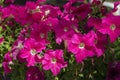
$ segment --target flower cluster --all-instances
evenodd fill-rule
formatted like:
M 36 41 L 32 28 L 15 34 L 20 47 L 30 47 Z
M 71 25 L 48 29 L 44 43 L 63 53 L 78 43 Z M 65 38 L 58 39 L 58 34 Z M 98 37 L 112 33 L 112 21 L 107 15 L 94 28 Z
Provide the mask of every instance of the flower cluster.
M 77 63 L 81 63 L 82 62 L 88 58 L 95 57 L 99 57 L 104 54 L 105 51 L 109 42 L 112 43 L 120 36 L 120 16 L 114 14 L 115 10 L 108 12 L 105 11 L 106 7 L 100 5 L 103 3 L 98 0 L 93 0 L 93 2 L 91 3 L 87 3 L 82 0 L 70 0 L 61 8 L 57 6 L 47 5 L 49 4 L 42 4 L 46 1 L 44 0 L 40 0 L 33 2 L 29 1 L 28 0 L 24 6 L 16 5 L 12 4 L 6 7 L 0 7 L 1 14 L 0 17 L 0 21 L 1 25 L 0 27 L 4 28 L 3 22 L 7 19 L 8 19 L 7 25 L 13 25 L 9 23 L 12 22 L 11 18 L 12 19 L 16 22 L 20 24 L 22 26 L 22 30 L 20 31 L 19 35 L 13 44 L 11 50 L 7 53 L 6 53 L 4 57 L 3 66 L 6 74 L 12 71 L 10 64 L 11 63 L 15 65 L 12 61 L 17 60 L 21 63 L 25 63 L 28 68 L 29 68 L 27 72 L 26 73 L 26 80 L 40 80 L 38 79 L 44 80 L 44 76 L 43 72 L 39 71 L 39 68 L 36 66 L 39 64 L 42 66 L 43 70 L 50 70 L 53 74 L 55 76 L 59 73 L 60 73 L 61 69 L 67 67 L 68 63 L 66 58 L 65 60 L 66 54 L 68 55 L 73 54 Z M 8 1 L 9 3 L 14 1 L 12 0 L 6 0 L 6 4 Z M 5 40 L 2 38 L 0 38 L 0 43 Z M 117 12 L 117 5 L 115 5 L 115 8 Z M 76 3 L 81 3 L 77 6 Z M 64 46 L 64 49 L 63 47 L 61 48 L 60 46 Z M 98 10 L 96 13 L 96 9 Z

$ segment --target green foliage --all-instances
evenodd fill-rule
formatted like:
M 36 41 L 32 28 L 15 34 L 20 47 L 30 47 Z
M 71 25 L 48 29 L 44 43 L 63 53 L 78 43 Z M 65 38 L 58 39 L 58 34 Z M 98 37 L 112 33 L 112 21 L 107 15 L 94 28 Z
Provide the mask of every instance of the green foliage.
M 13 63 L 12 68 L 12 72 L 13 73 L 9 74 L 11 80 L 25 80 L 25 78 L 26 74 L 25 74 L 27 69 L 23 63 L 18 63 L 17 61 L 17 66 L 15 62 L 15 66 Z
M 19 33 L 22 28 L 18 23 L 14 22 L 14 20 L 11 20 L 15 23 L 14 24 L 13 26 L 8 26 L 10 25 L 4 24 L 7 22 L 4 22 L 5 23 L 1 25 L 0 28 L 0 38 L 4 38 L 4 40 L 0 45 L 0 75 L 4 74 L 3 73 L 2 62 L 3 62 L 5 53 L 6 53 L 11 50 L 12 45 L 15 40 L 16 40 Z

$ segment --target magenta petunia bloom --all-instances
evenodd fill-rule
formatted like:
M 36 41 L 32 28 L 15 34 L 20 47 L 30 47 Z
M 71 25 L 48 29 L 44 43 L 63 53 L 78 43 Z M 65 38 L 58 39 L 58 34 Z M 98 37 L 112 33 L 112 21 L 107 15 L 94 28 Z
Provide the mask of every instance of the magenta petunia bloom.
M 38 67 L 34 66 L 35 67 L 31 67 L 27 70 L 26 75 L 26 80 L 45 80 L 44 77 L 44 76 L 43 72 L 40 71 Z
M 24 46 L 23 45 L 23 41 L 17 40 L 16 42 L 15 40 L 13 47 L 12 48 L 12 52 L 13 60 L 16 60 L 18 55 L 20 51 Z
M 40 10 L 44 13 L 43 18 L 46 18 L 50 17 L 55 18 L 59 15 L 61 14 L 61 12 L 60 8 L 56 6 L 46 5 L 42 5 L 41 7 L 40 5 Z M 43 19 L 43 20 L 44 20 L 45 19 Z
M 2 64 L 5 74 L 7 74 L 11 72 L 12 72 L 12 70 L 10 66 L 9 67 L 10 63 L 10 62 L 3 61 Z
M 72 36 L 75 32 L 73 28 L 73 24 L 74 25 L 72 22 L 64 20 L 60 20 L 62 21 L 59 21 L 58 26 L 57 24 L 55 28 L 54 26 L 54 30 L 56 34 L 56 43 L 60 44 L 63 40 L 68 40 L 72 38 Z
M 112 12 L 112 15 L 119 16 L 120 14 L 120 10 L 119 12 L 120 7 L 119 9 L 120 3 L 120 1 L 115 1 L 114 4 L 114 8 Z
M 74 10 L 73 11 L 72 13 L 75 17 L 76 15 L 76 18 L 80 21 L 85 19 L 88 15 L 89 14 L 92 12 L 91 5 L 89 4 L 81 4 L 79 7 Z
M 4 55 L 4 61 L 2 63 L 3 68 L 5 73 L 6 74 L 10 73 L 12 71 L 10 65 L 11 63 L 12 65 L 12 59 L 11 54 L 12 53 L 8 52 Z
M 34 2 L 27 2 L 26 5 L 26 9 L 27 13 L 26 11 L 26 16 L 25 16 L 28 23 L 31 23 L 40 22 L 43 15 L 42 11 L 40 10 L 40 6 Z
M 104 54 L 105 51 L 108 43 L 108 39 L 106 34 L 103 34 L 99 32 L 96 32 L 96 36 L 94 48 L 95 52 L 95 55 L 98 57 Z
M 90 17 L 87 22 L 87 24 L 89 28 L 101 25 L 101 21 L 103 21 L 99 18 Z
M 97 27 L 99 29 L 97 30 L 104 34 L 108 34 L 110 38 L 110 41 L 113 42 L 117 39 L 120 34 L 120 25 L 119 20 L 120 22 L 120 16 L 109 16 L 107 17 L 102 19 L 102 21 L 101 25 Z
M 94 42 L 96 38 L 95 37 L 94 33 L 92 32 L 89 33 L 85 35 L 79 34 L 74 34 L 71 40 L 70 41 L 69 40 L 67 44 L 68 50 L 68 51 L 72 52 L 75 56 L 77 62 L 80 63 L 81 62 L 88 57 L 91 57 L 95 55 L 94 51 L 93 51 L 95 43 Z
M 63 68 L 67 66 L 67 63 L 64 61 L 63 56 L 63 51 L 61 50 L 54 50 L 56 51 L 52 50 L 49 50 L 45 53 L 44 58 L 42 61 L 43 69 L 46 70 L 51 70 L 54 76 L 55 76 L 60 72 L 61 68 Z
M 35 2 L 27 1 L 25 7 L 30 10 L 32 10 L 36 9 L 37 5 Z
M 31 39 L 26 40 L 24 44 L 24 48 L 21 49 L 20 56 L 21 58 L 26 59 L 27 63 L 27 66 L 33 66 L 37 63 L 38 59 L 36 62 L 36 59 L 39 58 L 38 56 L 41 51 L 47 47 L 39 42 L 36 42 L 35 40 L 31 38 Z M 37 57 L 37 58 L 36 58 L 36 57 Z
M 31 25 L 31 30 L 30 37 L 33 38 L 38 41 L 42 42 L 44 44 L 48 44 L 47 38 L 48 36 L 47 35 L 50 30 L 50 27 L 43 22 L 42 22 L 38 24 L 35 24 Z

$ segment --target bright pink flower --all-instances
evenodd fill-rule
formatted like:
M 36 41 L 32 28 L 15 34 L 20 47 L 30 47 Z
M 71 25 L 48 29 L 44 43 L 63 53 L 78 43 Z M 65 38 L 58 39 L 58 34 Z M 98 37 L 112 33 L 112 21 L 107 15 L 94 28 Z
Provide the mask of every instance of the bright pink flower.
M 5 74 L 7 74 L 11 72 L 12 71 L 10 65 L 11 63 L 12 65 L 12 60 L 11 53 L 9 52 L 5 54 L 4 57 L 4 61 L 2 63 L 3 68 L 5 72 Z
M 38 5 L 34 2 L 27 1 L 25 7 L 30 10 L 32 10 L 36 9 L 37 6 Z
M 31 37 L 37 39 L 35 40 L 39 39 L 37 40 L 42 39 L 46 39 L 47 37 L 47 35 L 50 30 L 49 26 L 47 25 L 43 22 L 42 22 L 38 24 L 36 24 L 36 23 L 32 25 L 31 26 L 32 30 L 31 28 L 31 34 L 30 35 Z
M 50 28 L 51 29 L 52 29 L 57 26 L 59 21 L 58 18 L 53 18 L 49 17 L 45 22 Z
M 120 9 L 119 11 L 120 7 L 119 9 L 120 3 L 120 1 L 116 1 L 115 3 L 114 1 L 114 9 L 112 11 L 112 15 L 116 15 L 114 16 L 120 15 Z
M 63 6 L 64 8 L 64 13 L 71 13 L 73 9 L 74 11 L 75 7 L 73 6 L 72 5 L 74 1 L 72 1 L 67 3 Z
M 32 21 L 35 22 L 40 22 L 43 16 L 43 14 L 39 12 L 37 12 L 33 14 L 29 14 L 31 15 L 29 16 L 28 17 L 32 16 L 30 17 L 33 19 L 27 18 L 30 19 L 32 23 Z
M 94 49 L 95 51 L 95 55 L 98 57 L 104 54 L 105 51 L 108 43 L 107 35 L 103 34 L 99 32 L 97 32 L 96 35 L 95 44 Z
M 92 12 L 91 5 L 89 4 L 83 4 L 81 5 L 77 8 L 73 10 L 72 14 L 80 21 L 85 19 L 88 15 L 88 14 Z
M 71 40 L 70 41 L 69 40 L 67 44 L 68 50 L 68 51 L 72 52 L 75 56 L 77 62 L 80 63 L 81 62 L 88 57 L 91 57 L 95 55 L 94 51 L 93 51 L 95 43 L 94 44 L 95 38 L 95 34 L 92 32 L 89 33 L 85 35 L 79 34 L 74 34 Z
M 43 68 L 45 70 L 51 70 L 54 76 L 55 76 L 59 73 L 61 68 L 63 68 L 67 66 L 67 63 L 64 61 L 63 56 L 63 51 L 61 50 L 54 50 L 56 51 L 52 50 L 49 50 L 45 53 L 44 58 L 42 62 Z
M 74 1 L 69 2 L 64 5 L 64 10 L 62 16 L 63 18 L 64 16 L 64 19 L 72 21 L 75 21 L 76 24 L 78 22 L 78 18 L 77 20 L 74 14 L 70 14 L 78 7 L 74 6 L 73 7 L 73 3 L 77 1 L 72 0 Z
M 87 17 L 90 12 L 91 14 L 92 8 L 91 10 L 91 5 L 89 4 L 82 4 L 78 6 L 79 5 L 75 6 L 77 5 L 74 5 L 74 1 L 76 3 L 78 1 L 78 4 L 80 2 L 81 4 L 81 1 L 80 0 L 76 0 L 72 0 L 72 2 L 69 2 L 64 5 L 64 11 L 62 15 L 65 19 L 77 22 L 77 23 L 82 20 L 83 20 Z M 86 7 L 87 7 L 87 8 L 86 9 Z
M 99 57 L 100 56 L 103 54 L 106 48 L 106 47 L 108 40 L 107 39 L 107 35 L 105 34 L 99 33 L 101 32 L 95 31 L 97 32 L 93 34 L 95 34 L 95 42 L 94 49 L 95 55 Z M 102 19 L 98 18 L 90 17 L 87 23 L 88 25 L 89 30 L 95 28 L 99 30 L 98 27 L 99 26 L 101 25 L 102 21 Z M 99 27 L 100 29 L 102 28 L 100 27 Z
M 90 17 L 87 22 L 88 27 L 91 27 L 89 28 L 101 25 L 101 21 L 103 21 L 99 18 Z
M 35 39 L 36 40 L 41 42 L 42 44 L 46 45 L 50 42 L 47 41 L 48 33 L 50 31 L 50 27 L 46 24 L 44 22 L 40 22 L 42 23 L 36 24 L 31 25 L 31 30 L 30 37 Z
M 4 61 L 10 62 L 11 60 L 12 62 L 12 56 L 10 52 L 7 52 L 4 56 Z
M 107 17 L 102 19 L 102 22 L 100 26 L 96 28 L 98 28 L 98 32 L 99 31 L 104 34 L 108 34 L 110 37 L 110 41 L 113 42 L 117 39 L 120 34 L 120 25 L 119 20 L 120 22 L 120 16 L 110 16 L 112 17 L 109 16 Z
M 101 4 L 101 0 L 92 0 L 92 4 L 100 5 Z
M 14 60 L 16 60 L 18 55 L 19 54 L 21 49 L 24 47 L 23 42 L 24 41 L 17 40 L 19 41 L 15 41 L 13 46 L 12 49 L 12 55 Z
M 39 22 L 40 22 L 44 14 L 41 10 L 40 7 L 40 6 L 33 2 L 27 2 L 26 4 L 26 8 L 25 8 L 27 12 L 26 13 L 26 21 L 27 19 L 28 23 L 32 24 L 30 23 Z
M 7 7 L 6 7 L 1 10 L 2 14 L 2 17 L 3 19 L 9 17 L 11 14 L 11 9 Z
M 26 36 L 28 35 L 27 30 L 26 28 L 23 28 L 19 34 L 17 40 L 13 43 L 11 51 L 13 59 L 13 60 L 17 60 L 21 62 L 25 62 L 25 59 L 21 58 L 20 55 L 21 49 L 24 48 L 24 43 L 27 39 Z
M 10 62 L 3 61 L 2 64 L 5 74 L 7 74 L 13 71 L 12 70 L 10 67 Z
M 24 49 L 23 47 L 20 53 L 20 57 L 24 59 L 26 59 L 27 63 L 28 63 L 27 66 L 34 66 L 37 62 L 39 60 L 36 61 L 37 58 L 41 58 L 40 59 L 42 58 L 38 57 L 39 53 L 46 48 L 46 46 L 42 44 L 39 42 L 38 42 L 31 38 L 31 39 L 26 40 L 24 44 Z
M 49 5 L 42 5 L 41 7 L 40 5 L 40 10 L 44 13 L 43 17 L 44 15 L 44 18 L 50 17 L 54 18 L 59 17 L 57 16 L 61 14 L 61 11 L 59 7 L 57 7 Z
M 62 21 L 59 21 L 58 26 L 57 24 L 55 28 L 54 26 L 54 30 L 56 34 L 56 41 L 59 45 L 63 40 L 68 40 L 72 38 L 72 36 L 75 32 L 73 28 L 74 24 L 72 24 L 72 22 L 64 20 L 60 20 Z
M 43 72 L 40 72 L 39 68 L 35 66 L 33 67 L 31 67 L 27 70 L 26 75 L 26 80 L 44 80 L 44 76 Z
M 16 11 L 16 14 L 14 14 L 15 18 L 14 16 L 15 21 L 20 23 L 20 24 L 24 26 L 25 25 L 28 23 L 28 20 L 26 20 L 27 15 L 27 11 L 25 7 L 21 6 L 17 6 L 16 9 L 13 10 Z

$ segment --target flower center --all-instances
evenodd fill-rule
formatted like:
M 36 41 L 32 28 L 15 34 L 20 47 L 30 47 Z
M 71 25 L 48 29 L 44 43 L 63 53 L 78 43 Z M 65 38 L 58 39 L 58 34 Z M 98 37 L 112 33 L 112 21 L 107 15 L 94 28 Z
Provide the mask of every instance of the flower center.
M 86 46 L 85 45 L 84 43 L 80 43 L 79 46 L 80 49 L 82 49 Z
M 18 42 L 17 48 L 20 49 L 22 49 L 24 47 L 22 43 L 22 41 Z
M 42 51 L 37 55 L 41 58 L 44 56 L 44 52 Z
M 64 32 L 67 32 L 68 30 L 68 28 L 66 26 L 64 29 Z
M 57 62 L 56 58 L 52 58 L 51 63 L 55 64 Z
M 95 41 L 94 39 L 94 43 L 97 44 L 98 42 L 97 38 Z
M 110 28 L 113 32 L 116 28 L 116 27 L 113 23 L 110 27 Z
M 31 49 L 30 53 L 33 55 L 34 55 L 38 52 L 34 49 Z
M 46 10 L 45 13 L 46 17 L 49 13 L 50 15 L 50 10 Z
M 37 9 L 29 10 L 28 9 L 28 13 L 32 14 L 39 13 L 37 12 L 41 13 L 40 7 L 38 6 L 35 8 Z
M 40 33 L 40 37 L 43 38 L 45 38 L 45 34 L 44 33 Z

